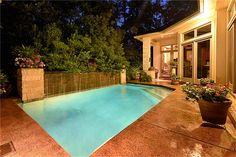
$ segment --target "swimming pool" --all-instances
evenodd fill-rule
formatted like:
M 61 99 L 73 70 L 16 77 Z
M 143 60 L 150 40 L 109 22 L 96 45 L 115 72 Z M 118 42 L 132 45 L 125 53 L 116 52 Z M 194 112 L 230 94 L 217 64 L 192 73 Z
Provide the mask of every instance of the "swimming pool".
M 72 156 L 88 156 L 92 153 L 107 141 L 113 137 L 157 104 L 173 91 L 167 88 L 150 86 L 128 84 L 126 85 L 119 85 L 70 94 L 48 98 L 38 101 L 27 103 L 21 105 L 22 109 L 41 125 L 55 140 L 60 145 Z

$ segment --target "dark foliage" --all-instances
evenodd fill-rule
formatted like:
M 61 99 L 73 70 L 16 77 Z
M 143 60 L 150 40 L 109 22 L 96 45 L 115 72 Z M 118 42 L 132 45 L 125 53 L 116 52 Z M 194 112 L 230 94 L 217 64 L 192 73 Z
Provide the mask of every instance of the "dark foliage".
M 152 80 L 151 76 L 149 75 L 144 71 L 140 71 L 140 81 L 143 82 L 151 82 Z
M 27 46 L 32 45 L 38 48 L 38 47 L 43 45 L 43 55 L 49 55 L 46 48 L 51 49 L 53 45 L 46 42 L 46 38 L 40 38 L 48 26 L 55 24 L 56 26 L 62 33 L 60 37 L 60 42 L 56 45 L 65 48 L 68 46 L 69 38 L 76 32 L 84 38 L 88 36 L 91 40 L 91 44 L 98 44 L 94 39 L 96 36 L 96 32 L 102 38 L 99 25 L 95 26 L 98 27 L 97 32 L 92 31 L 93 23 L 85 23 L 91 20 L 89 18 L 103 17 L 112 13 L 108 20 L 108 26 L 115 29 L 120 27 L 123 31 L 122 41 L 126 59 L 130 62 L 132 66 L 140 66 L 142 55 L 141 53 L 142 47 L 141 43 L 132 37 L 135 35 L 157 31 L 165 28 L 197 11 L 198 7 L 196 0 L 187 1 L 167 0 L 138 1 L 132 0 L 128 1 L 122 0 L 118 1 L 108 0 L 104 1 L 27 1 L 23 2 L 9 1 L 2 1 L 1 6 L 1 68 L 9 70 L 14 69 L 14 56 L 12 54 L 13 50 L 18 46 L 25 45 Z M 58 57 L 70 59 L 68 52 Z M 102 41 L 108 40 L 109 33 Z M 109 40 L 104 44 L 109 46 Z M 101 63 L 98 58 L 97 64 Z M 41 41 L 37 41 L 37 39 L 44 39 Z M 74 66 L 73 64 L 69 64 L 69 66 Z M 98 53 L 95 54 L 94 57 L 96 57 Z M 91 36 L 92 33 L 95 36 Z

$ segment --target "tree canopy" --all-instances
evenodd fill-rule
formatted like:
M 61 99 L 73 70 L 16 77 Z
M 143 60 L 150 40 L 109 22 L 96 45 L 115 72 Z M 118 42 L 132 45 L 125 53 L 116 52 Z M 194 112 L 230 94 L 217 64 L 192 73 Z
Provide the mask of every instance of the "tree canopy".
M 47 70 L 56 70 L 77 71 L 84 72 L 96 70 L 101 71 L 108 71 L 121 68 L 122 64 L 129 65 L 127 64 L 138 66 L 141 62 L 141 43 L 135 40 L 133 36 L 140 34 L 159 31 L 192 14 L 198 10 L 197 0 L 186 1 L 168 0 L 154 0 L 146 1 L 124 0 L 114 1 L 116 0 L 104 0 L 102 1 L 28 1 L 24 2 L 4 1 L 1 4 L 1 32 L 2 36 L 1 49 L 1 66 L 5 69 L 13 69 L 14 65 L 14 59 L 19 52 L 25 55 L 25 52 L 30 53 L 37 53 L 43 56 L 43 60 L 47 63 Z

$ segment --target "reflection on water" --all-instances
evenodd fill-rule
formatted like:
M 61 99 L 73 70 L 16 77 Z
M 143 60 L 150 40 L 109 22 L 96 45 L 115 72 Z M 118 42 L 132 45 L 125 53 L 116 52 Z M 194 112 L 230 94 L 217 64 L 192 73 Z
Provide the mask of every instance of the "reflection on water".
M 151 90 L 162 91 L 167 94 L 169 94 L 173 91 L 158 87 L 139 86 L 119 85 L 93 90 L 49 98 L 42 100 L 29 103 L 23 105 L 23 110 L 29 114 L 34 119 L 64 148 L 71 156 L 88 156 L 95 150 L 105 142 L 117 134 L 136 120 L 146 112 L 160 102 L 160 99 L 154 96 L 155 92 Z M 144 89 L 149 90 L 149 92 L 145 92 Z

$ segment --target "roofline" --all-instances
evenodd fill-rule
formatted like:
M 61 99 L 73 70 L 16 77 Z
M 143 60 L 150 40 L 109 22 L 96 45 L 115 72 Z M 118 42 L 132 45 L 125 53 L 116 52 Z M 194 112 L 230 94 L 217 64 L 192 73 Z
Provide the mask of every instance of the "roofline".
M 153 36 L 154 35 L 159 35 L 163 34 L 168 31 L 174 27 L 175 27 L 183 23 L 187 20 L 196 16 L 199 16 L 197 15 L 201 12 L 197 11 L 199 12 L 195 13 L 192 15 L 183 19 L 172 25 L 168 27 L 161 31 L 157 32 L 150 33 L 139 35 L 133 37 L 136 39 L 142 41 L 142 38 L 144 38 L 151 35 Z
M 182 24 L 183 23 L 187 20 L 199 15 L 201 12 L 201 6 L 199 5 L 203 5 L 199 2 L 202 0 L 199 0 L 198 3 L 199 4 L 198 7 L 198 11 L 195 13 L 194 13 L 191 15 L 179 21 L 174 24 L 169 26 L 169 27 L 166 28 L 161 31 L 157 32 L 148 33 L 140 35 L 134 36 L 134 38 L 140 41 L 142 41 L 142 38 L 145 38 L 146 36 L 155 35 L 160 35 L 164 33 L 170 29 L 172 29 L 172 28 L 177 26 L 178 25 Z
M 159 35 L 163 33 L 161 32 L 152 32 L 154 33 L 150 33 L 139 35 L 133 37 L 136 39 L 142 41 L 142 38 L 145 38 L 146 36 L 155 35 Z

